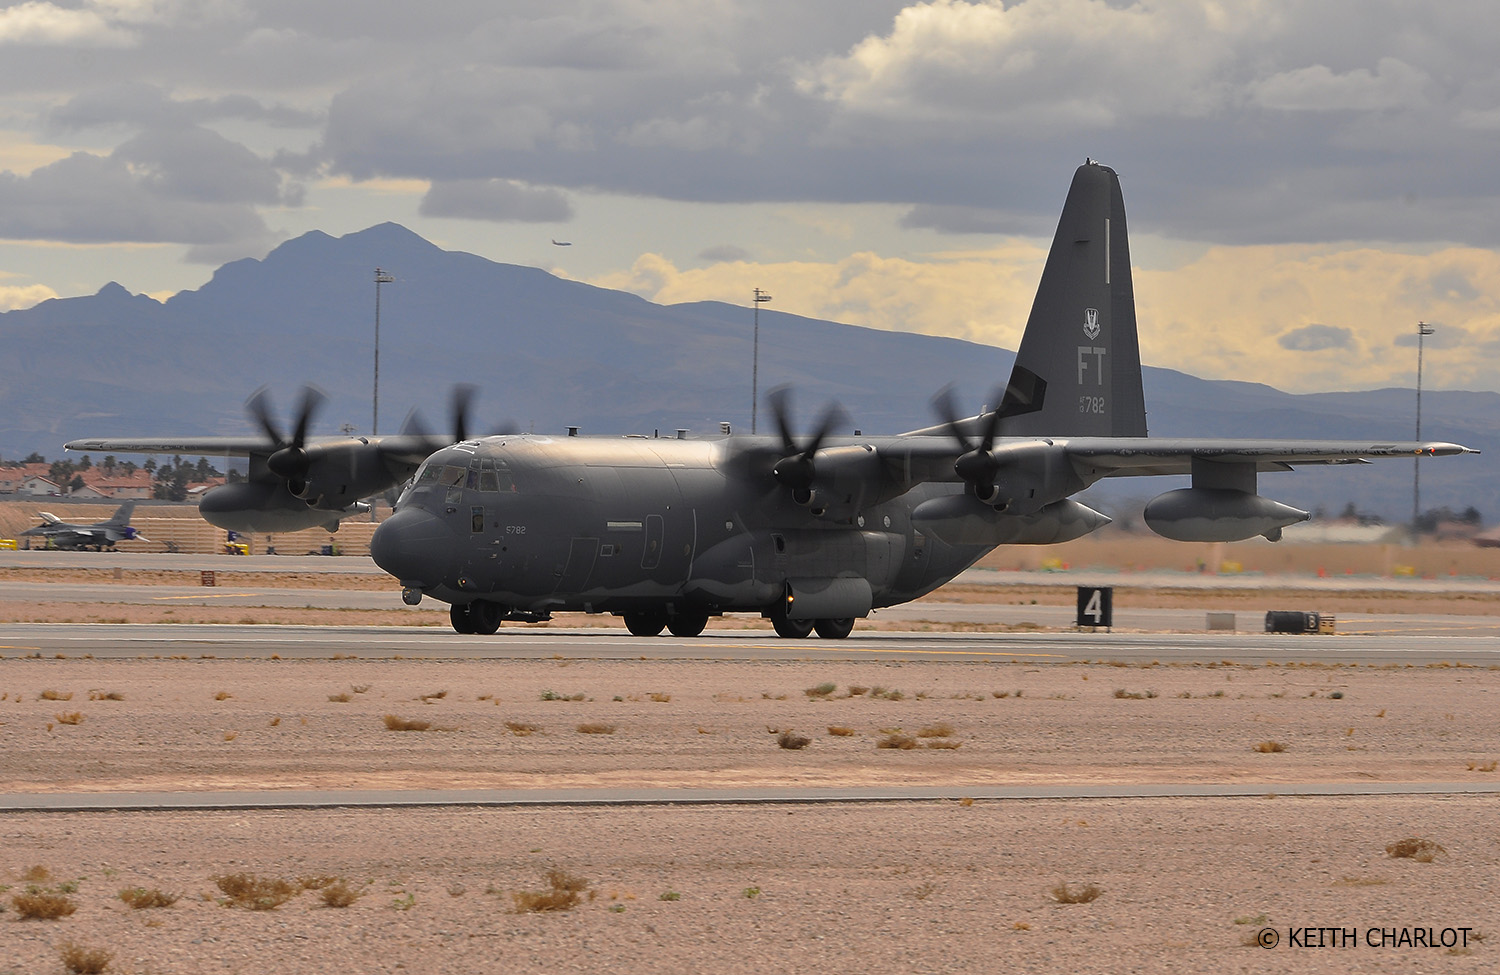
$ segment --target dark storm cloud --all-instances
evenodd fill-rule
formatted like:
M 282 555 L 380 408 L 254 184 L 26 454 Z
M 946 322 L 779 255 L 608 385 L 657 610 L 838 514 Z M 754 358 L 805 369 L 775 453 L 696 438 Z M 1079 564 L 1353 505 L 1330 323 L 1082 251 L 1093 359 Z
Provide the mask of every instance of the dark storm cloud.
M 697 256 L 698 260 L 710 263 L 731 263 L 749 261 L 752 256 L 750 252 L 744 248 L 728 244 L 713 246 L 700 251 Z
M 1305 326 L 1285 332 L 1277 338 L 1278 344 L 1283 348 L 1294 351 L 1320 351 L 1349 348 L 1353 342 L 1353 331 L 1347 327 L 1310 324 Z
M 824 25 L 821 51 L 752 44 L 708 21 L 645 23 L 620 14 L 599 22 L 562 15 L 476 31 L 468 40 L 476 60 L 462 65 L 411 60 L 404 69 L 349 85 L 332 103 L 325 149 L 335 170 L 362 177 L 468 178 L 498 174 L 535 183 L 702 201 L 816 201 L 910 203 L 906 225 L 961 232 L 1021 232 L 1049 220 L 1058 181 L 1087 154 L 1120 168 L 1145 229 L 1187 238 L 1239 243 L 1362 239 L 1500 242 L 1500 196 L 1476 161 L 1500 150 L 1500 117 L 1492 108 L 1500 77 L 1474 32 L 1495 26 L 1497 15 L 1478 5 L 1387 4 L 1378 19 L 1352 0 L 1212 11 L 1195 5 L 1026 0 L 1010 3 L 913 3 L 892 19 L 858 16 L 842 32 Z M 731 25 L 748 25 L 754 15 L 740 5 Z
M 139 177 L 122 158 L 77 153 L 23 176 L 0 172 L 0 237 L 87 243 L 125 242 L 213 244 L 246 240 L 265 240 L 268 230 L 253 206 L 241 201 L 175 198 L 163 194 L 171 182 Z
M 574 214 L 566 196 L 554 189 L 529 187 L 513 181 L 495 179 L 491 180 L 464 180 L 433 183 L 421 201 L 420 212 L 423 216 L 460 218 L 504 222 L 567 222 Z
M 120 125 L 149 127 L 230 119 L 265 122 L 274 126 L 311 128 L 321 124 L 322 115 L 279 105 L 267 105 L 246 94 L 229 94 L 211 98 L 174 99 L 161 87 L 145 83 L 127 83 L 83 92 L 47 113 L 47 122 L 53 128 L 63 130 Z
M 456 0 L 419 9 L 388 0 L 353 5 L 264 0 L 32 3 L 32 19 L 0 15 L 0 92 L 54 100 L 36 119 L 52 132 L 130 127 L 143 134 L 222 122 L 298 128 L 322 125 L 319 142 L 262 146 L 272 172 L 428 180 L 435 186 L 426 206 L 449 210 L 480 181 L 514 181 L 536 192 L 594 191 L 702 202 L 875 202 L 908 206 L 904 226 L 963 233 L 1045 233 L 1070 170 L 1090 155 L 1120 170 L 1138 231 L 1228 244 L 1363 240 L 1500 244 L 1500 189 L 1485 162 L 1500 153 L 1500 75 L 1491 50 L 1500 12 L 1492 3 L 1343 0 L 1222 5 L 1091 0 L 840 0 L 815 4 L 786 0 L 650 3 L 640 0 Z M 149 164 L 187 200 L 283 200 L 249 161 L 190 176 L 205 147 L 152 135 L 161 151 Z M 488 201 L 502 220 L 517 199 Z

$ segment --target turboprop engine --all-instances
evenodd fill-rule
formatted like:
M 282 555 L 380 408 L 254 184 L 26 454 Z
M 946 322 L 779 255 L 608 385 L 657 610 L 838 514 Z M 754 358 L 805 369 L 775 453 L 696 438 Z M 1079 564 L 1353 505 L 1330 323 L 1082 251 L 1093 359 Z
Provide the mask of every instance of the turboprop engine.
M 1154 532 L 1169 539 L 1192 542 L 1238 541 L 1260 535 L 1272 541 L 1280 540 L 1282 528 L 1309 519 L 1309 513 L 1250 492 L 1223 488 L 1186 488 L 1163 493 L 1148 503 L 1144 511 L 1145 521 Z

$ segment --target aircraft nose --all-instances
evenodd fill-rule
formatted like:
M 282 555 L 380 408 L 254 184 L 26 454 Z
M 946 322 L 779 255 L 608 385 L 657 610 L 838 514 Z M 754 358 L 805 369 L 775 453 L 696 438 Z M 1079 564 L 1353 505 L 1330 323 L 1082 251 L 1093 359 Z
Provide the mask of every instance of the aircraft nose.
M 382 523 L 371 536 L 370 554 L 378 566 L 408 586 L 424 589 L 435 587 L 443 582 L 454 545 L 453 535 L 438 517 L 418 507 L 403 507 Z

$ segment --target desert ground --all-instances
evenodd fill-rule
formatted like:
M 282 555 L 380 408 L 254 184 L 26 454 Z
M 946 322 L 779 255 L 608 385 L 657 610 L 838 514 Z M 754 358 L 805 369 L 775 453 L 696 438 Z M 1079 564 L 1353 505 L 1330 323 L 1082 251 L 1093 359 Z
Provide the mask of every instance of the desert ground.
M 52 813 L 0 812 L 0 975 L 73 970 L 91 948 L 112 954 L 107 972 L 660 972 L 1493 971 L 1500 930 L 1500 841 L 1493 793 L 1500 753 L 1494 717 L 1500 669 L 1458 666 L 1246 665 L 1213 659 L 1182 666 L 835 660 L 812 661 L 537 659 L 214 659 L 166 643 L 159 657 L 119 660 L 36 656 L 0 648 L 0 793 L 328 789 L 651 789 L 885 786 L 939 786 L 946 798 L 906 802 L 563 806 Z M 1004 800 L 972 797 L 992 785 L 1250 785 L 1252 796 Z M 139 606 L 0 599 L 5 618 L 130 620 Z M 940 600 L 1072 598 L 1070 590 L 940 590 Z M 1414 596 L 1406 605 L 1471 614 L 1494 613 L 1493 600 Z M 372 587 L 369 574 L 322 574 L 277 585 Z M 1298 787 L 1321 782 L 1371 794 L 1300 796 Z M 228 621 L 320 611 L 231 609 Z M 1347 596 L 1390 612 L 1394 595 L 1373 590 Z M 39 902 L 74 908 L 56 919 L 24 918 Z M 1404 784 L 1439 789 L 1441 794 L 1375 794 Z M 1152 591 L 1161 600 L 1205 599 L 1203 591 Z M 250 876 L 264 882 L 259 905 L 241 895 Z M 177 894 L 170 906 L 131 908 L 132 901 Z M 1266 580 L 1295 594 L 1297 575 Z

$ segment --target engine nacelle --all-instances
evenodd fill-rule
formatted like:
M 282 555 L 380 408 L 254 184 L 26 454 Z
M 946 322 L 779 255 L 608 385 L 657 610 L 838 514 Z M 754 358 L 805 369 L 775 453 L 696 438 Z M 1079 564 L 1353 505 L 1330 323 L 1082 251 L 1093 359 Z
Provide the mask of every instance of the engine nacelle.
M 1309 513 L 1250 492 L 1218 488 L 1184 488 L 1159 495 L 1146 505 L 1144 518 L 1151 530 L 1164 537 L 1180 541 L 1203 542 L 1239 541 L 1260 535 L 1273 541 L 1280 540 L 1282 527 L 1308 520 Z
M 356 451 L 344 450 L 336 452 L 312 447 L 308 449 L 309 460 L 304 477 L 287 479 L 287 490 L 311 507 L 327 511 L 346 511 L 361 498 L 377 494 L 387 489 L 396 481 L 374 449 Z
M 1002 513 L 968 493 L 931 499 L 917 506 L 912 515 L 915 524 L 948 544 L 959 545 L 1051 544 L 1077 539 L 1111 522 L 1108 516 L 1072 499 L 1066 499 L 1052 503 L 1029 515 Z

